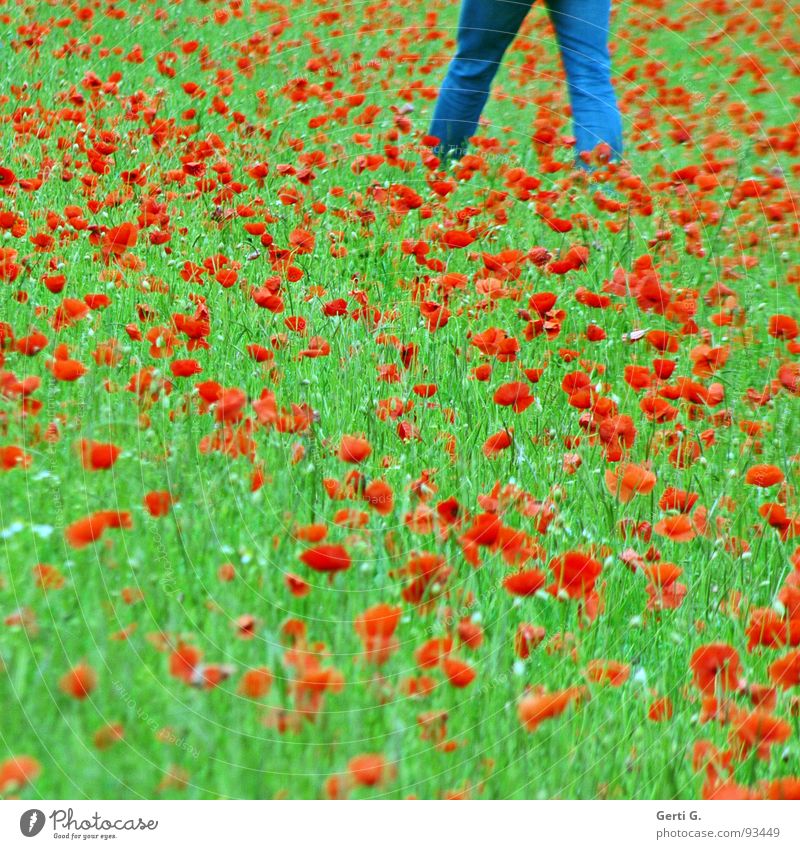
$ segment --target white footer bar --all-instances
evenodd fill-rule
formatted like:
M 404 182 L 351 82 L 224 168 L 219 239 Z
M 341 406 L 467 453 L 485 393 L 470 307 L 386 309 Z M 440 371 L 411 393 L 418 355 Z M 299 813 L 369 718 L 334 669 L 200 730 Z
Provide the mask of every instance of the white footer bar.
M 530 847 L 642 849 L 649 847 L 800 847 L 800 805 L 790 802 L 516 801 L 347 801 L 72 801 L 15 800 L 0 803 L 0 847 L 81 844 L 152 847 L 222 846 L 226 849 L 254 846 L 331 849 L 340 845 L 353 849 L 422 849 L 427 846 L 490 847 Z

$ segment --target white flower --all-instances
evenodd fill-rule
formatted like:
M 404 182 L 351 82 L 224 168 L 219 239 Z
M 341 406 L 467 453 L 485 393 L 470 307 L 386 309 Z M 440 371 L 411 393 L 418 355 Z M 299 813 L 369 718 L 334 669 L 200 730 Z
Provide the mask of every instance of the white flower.
M 3 529 L 0 533 L 0 538 L 5 539 L 10 538 L 25 529 L 25 525 L 21 522 L 17 521 L 11 524 L 8 528 Z

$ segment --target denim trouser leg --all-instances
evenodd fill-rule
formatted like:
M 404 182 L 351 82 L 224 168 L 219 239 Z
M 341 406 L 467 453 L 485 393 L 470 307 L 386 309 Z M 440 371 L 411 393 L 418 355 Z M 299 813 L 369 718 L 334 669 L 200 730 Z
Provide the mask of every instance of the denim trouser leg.
M 610 9 L 610 0 L 546 0 L 547 9 L 555 31 L 567 80 L 577 152 L 592 151 L 599 143 L 606 143 L 617 157 L 622 154 L 622 130 L 620 114 L 611 81 L 611 66 L 608 46 Z
M 436 152 L 460 154 L 466 150 L 468 138 L 475 133 L 479 118 L 488 97 L 491 84 L 506 50 L 513 40 L 534 0 L 462 0 L 457 37 L 457 51 L 450 64 L 439 94 L 429 132 L 441 140 Z
M 468 138 L 473 135 L 504 53 L 516 35 L 534 0 L 462 0 L 459 22 L 457 52 L 450 64 L 439 94 L 429 132 L 441 140 L 436 152 L 462 154 L 466 149 Z M 610 0 L 544 0 L 556 34 L 567 79 L 577 152 L 589 151 L 602 141 L 610 146 L 616 156 L 622 153 L 621 121 L 611 81 L 608 42 Z

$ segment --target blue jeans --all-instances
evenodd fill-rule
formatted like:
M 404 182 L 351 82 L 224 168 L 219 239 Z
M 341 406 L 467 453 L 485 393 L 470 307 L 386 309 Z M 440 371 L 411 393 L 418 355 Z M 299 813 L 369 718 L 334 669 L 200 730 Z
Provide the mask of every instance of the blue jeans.
M 490 87 L 505 52 L 517 33 L 534 0 L 462 0 L 458 31 L 458 46 L 440 90 L 429 132 L 440 140 L 435 152 L 459 156 L 466 151 L 469 137 L 474 135 L 480 115 L 489 95 Z M 622 155 L 622 132 L 621 119 L 611 81 L 608 43 L 610 0 L 544 0 L 555 31 L 567 80 L 577 152 L 591 151 L 600 143 L 607 143 L 616 157 Z

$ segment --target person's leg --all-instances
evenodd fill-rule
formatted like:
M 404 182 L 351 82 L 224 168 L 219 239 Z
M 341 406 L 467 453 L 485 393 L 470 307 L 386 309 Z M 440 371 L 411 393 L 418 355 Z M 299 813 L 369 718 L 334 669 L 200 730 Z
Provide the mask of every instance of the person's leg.
M 437 99 L 429 134 L 441 140 L 436 149 L 437 154 L 460 155 L 466 151 L 468 138 L 475 133 L 478 121 L 489 94 L 491 84 L 505 51 L 516 35 L 534 0 L 462 0 L 459 20 L 457 52 L 450 64 Z
M 610 0 L 545 0 L 561 52 L 572 110 L 577 153 L 592 151 L 599 143 L 607 143 L 615 157 L 621 156 L 623 148 L 621 118 L 612 84 L 608 43 L 609 37 Z

